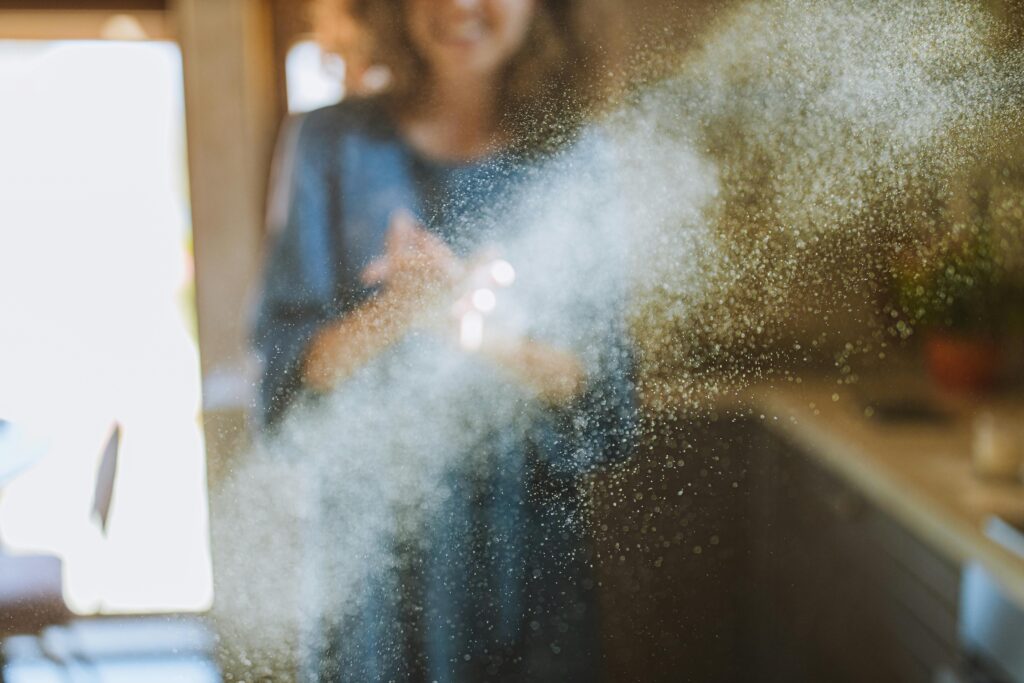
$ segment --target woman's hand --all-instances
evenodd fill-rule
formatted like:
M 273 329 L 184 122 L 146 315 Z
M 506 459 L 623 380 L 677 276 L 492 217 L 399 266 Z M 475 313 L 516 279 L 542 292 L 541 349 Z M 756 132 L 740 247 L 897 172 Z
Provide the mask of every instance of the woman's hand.
M 360 276 L 365 284 L 382 284 L 382 291 L 334 323 L 322 328 L 312 340 L 306 356 L 303 375 L 306 385 L 316 391 L 326 392 L 348 377 L 406 334 L 408 330 L 445 301 L 445 297 L 465 275 L 465 269 L 461 262 L 442 241 L 422 228 L 408 212 L 399 211 L 394 214 L 387 234 L 385 255 L 371 263 Z
M 586 383 L 586 374 L 580 359 L 571 352 L 509 332 L 497 326 L 492 326 L 485 330 L 479 353 L 512 374 L 517 380 L 544 401 L 553 405 L 566 405 L 581 393 Z
M 388 230 L 385 255 L 370 264 L 361 275 L 364 284 L 382 284 L 382 292 L 317 334 L 310 346 L 304 368 L 304 377 L 308 386 L 322 392 L 329 390 L 403 336 L 414 324 L 433 321 L 451 330 L 464 350 L 474 351 L 510 372 L 513 377 L 543 400 L 553 404 L 566 404 L 582 391 L 586 378 L 582 365 L 573 353 L 534 341 L 485 321 L 478 302 L 472 303 L 478 290 L 510 285 L 514 275 L 510 265 L 500 260 L 495 250 L 484 250 L 465 264 L 439 238 L 423 229 L 408 213 L 397 211 Z M 467 314 L 480 316 L 481 338 L 469 347 L 465 343 L 463 324 Z M 494 269 L 500 262 L 511 274 Z
M 386 238 L 384 255 L 371 263 L 361 274 L 362 281 L 368 285 L 381 284 L 391 298 L 416 304 L 421 304 L 450 292 L 464 275 L 466 270 L 461 262 L 441 239 L 425 230 L 411 215 L 404 211 L 396 211 L 392 218 Z
M 500 257 L 496 249 L 484 249 L 470 260 L 459 286 L 460 295 L 452 307 L 453 331 L 461 348 L 466 351 L 475 352 L 509 372 L 514 379 L 545 401 L 554 405 L 566 404 L 580 394 L 586 382 L 586 373 L 580 360 L 571 352 L 530 339 L 506 327 L 490 316 L 500 304 L 497 290 L 511 286 L 515 279 L 515 269 Z

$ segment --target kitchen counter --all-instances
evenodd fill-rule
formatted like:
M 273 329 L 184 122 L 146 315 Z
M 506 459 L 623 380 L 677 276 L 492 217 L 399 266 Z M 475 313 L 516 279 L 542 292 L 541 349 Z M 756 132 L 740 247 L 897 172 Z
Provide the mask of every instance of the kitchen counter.
M 752 387 L 740 396 L 749 414 L 835 474 L 940 554 L 956 563 L 977 562 L 987 569 L 1017 602 L 1024 606 L 1024 561 L 984 535 L 984 523 L 993 514 L 1017 521 L 1024 520 L 1024 486 L 1018 482 L 987 481 L 973 475 L 970 461 L 972 413 L 968 406 L 949 404 L 951 419 L 945 422 L 886 421 L 871 415 L 861 398 L 865 388 L 820 380 Z M 993 407 L 1004 420 L 1024 424 L 1024 401 L 1005 401 Z

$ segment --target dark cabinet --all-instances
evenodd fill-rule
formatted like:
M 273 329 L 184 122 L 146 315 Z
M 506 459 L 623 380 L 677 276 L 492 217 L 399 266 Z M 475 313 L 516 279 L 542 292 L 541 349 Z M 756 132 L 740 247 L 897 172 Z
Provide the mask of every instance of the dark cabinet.
M 630 465 L 595 482 L 594 501 L 598 575 L 601 582 L 606 667 L 611 681 L 932 681 L 934 672 L 956 659 L 957 566 L 938 555 L 847 484 L 753 420 L 698 420 L 663 426 Z
M 606 474 L 596 481 L 593 494 L 598 573 L 603 621 L 605 670 L 609 681 L 679 682 L 744 680 L 745 632 L 749 623 L 748 521 L 750 431 L 742 424 L 690 421 L 661 423 L 644 430 L 648 436 L 632 460 L 618 471 Z
M 749 507 L 752 546 L 749 566 L 751 581 L 756 587 L 751 606 L 753 643 L 748 680 L 764 681 L 932 681 L 936 671 L 957 659 L 956 627 L 959 574 L 957 566 L 940 557 L 902 526 L 808 456 L 767 435 L 751 463 L 752 486 Z

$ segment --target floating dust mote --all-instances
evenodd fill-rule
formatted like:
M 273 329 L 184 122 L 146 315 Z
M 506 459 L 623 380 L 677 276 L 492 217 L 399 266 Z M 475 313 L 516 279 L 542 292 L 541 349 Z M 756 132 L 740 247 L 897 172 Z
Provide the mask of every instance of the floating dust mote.
M 1009 29 L 972 5 L 928 0 L 914 2 L 815 1 L 754 2 L 724 15 L 668 79 L 646 86 L 604 121 L 600 151 L 556 160 L 527 180 L 514 200 L 475 220 L 495 229 L 514 224 L 517 237 L 503 244 L 503 255 L 516 267 L 517 284 L 499 296 L 493 316 L 508 310 L 506 325 L 542 329 L 579 347 L 588 365 L 601 362 L 598 330 L 618 315 L 625 283 L 633 289 L 633 323 L 645 392 L 654 406 L 699 406 L 778 364 L 798 363 L 843 338 L 842 353 L 873 353 L 891 341 L 884 325 L 870 325 L 894 259 L 945 232 L 949 215 L 938 209 L 956 194 L 955 183 L 984 165 L 991 151 L 1017 145 L 1024 97 L 1024 58 Z M 372 576 L 395 569 L 394 544 L 415 541 L 421 521 L 446 495 L 445 472 L 498 424 L 513 432 L 529 421 L 530 401 L 512 391 L 492 391 L 499 377 L 465 354 L 422 338 L 404 345 L 399 360 L 369 367 L 318 407 L 293 412 L 279 436 L 253 452 L 214 500 L 220 624 L 237 662 L 260 662 L 269 671 L 295 663 L 294 651 L 315 651 L 322 618 L 358 611 L 360 589 Z M 1022 204 L 1011 191 L 999 204 L 1010 217 Z M 862 318 L 855 338 L 842 321 Z

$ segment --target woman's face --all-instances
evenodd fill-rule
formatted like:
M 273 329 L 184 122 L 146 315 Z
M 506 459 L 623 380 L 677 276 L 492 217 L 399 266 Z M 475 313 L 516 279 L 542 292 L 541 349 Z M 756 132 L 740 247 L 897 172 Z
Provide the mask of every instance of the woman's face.
M 407 21 L 411 40 L 435 78 L 458 80 L 495 77 L 522 47 L 533 19 L 536 0 L 407 0 Z

